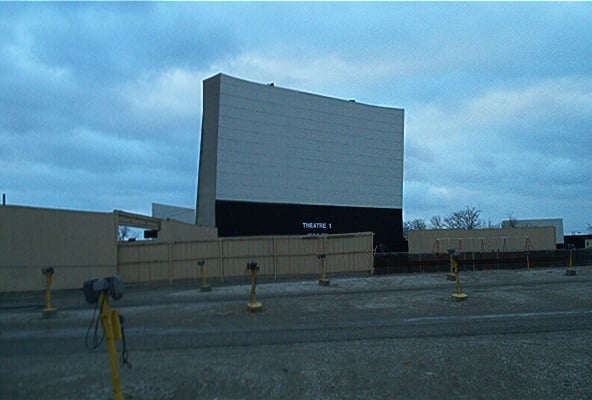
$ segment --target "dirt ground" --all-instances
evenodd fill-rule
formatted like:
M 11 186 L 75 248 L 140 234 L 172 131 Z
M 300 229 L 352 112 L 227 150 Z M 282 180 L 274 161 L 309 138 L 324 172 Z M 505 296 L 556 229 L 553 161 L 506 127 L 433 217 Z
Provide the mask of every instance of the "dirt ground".
M 132 368 L 121 367 L 122 386 L 126 399 L 584 399 L 592 399 L 592 268 L 579 266 L 576 277 L 565 277 L 565 269 L 466 272 L 461 275 L 462 290 L 470 296 L 464 303 L 450 299 L 456 285 L 441 274 L 417 274 L 359 277 L 331 277 L 331 286 L 323 287 L 313 280 L 258 284 L 258 299 L 264 304 L 261 313 L 248 313 L 246 306 L 250 289 L 247 279 L 224 285 L 214 281 L 212 293 L 200 293 L 198 283 L 128 287 L 122 300 L 110 303 L 125 317 L 126 342 Z M 95 352 L 85 349 L 85 338 L 93 312 L 79 291 L 55 292 L 53 304 L 59 309 L 56 319 L 41 319 L 43 293 L 0 294 L 0 399 L 113 399 L 108 357 L 104 343 Z

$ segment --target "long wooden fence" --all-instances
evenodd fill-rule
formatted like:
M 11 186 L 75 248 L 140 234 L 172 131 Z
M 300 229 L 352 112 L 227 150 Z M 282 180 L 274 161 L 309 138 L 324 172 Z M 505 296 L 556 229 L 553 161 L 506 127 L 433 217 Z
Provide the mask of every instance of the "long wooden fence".
M 284 276 L 320 273 L 320 265 L 319 254 L 326 254 L 326 265 L 327 273 L 352 272 L 371 272 L 373 267 L 373 233 L 356 233 L 354 234 L 298 236 L 280 236 L 224 238 L 202 241 L 172 242 L 124 242 L 118 244 L 118 258 L 117 272 L 125 282 L 174 281 L 188 279 L 197 279 L 201 274 L 197 263 L 200 259 L 205 261 L 206 278 L 223 280 L 227 278 L 244 276 L 247 262 L 256 261 L 260 268 L 259 274 L 274 279 Z
M 459 269 L 464 270 L 516 269 L 541 268 L 559 267 L 564 268 L 570 265 L 570 257 L 573 266 L 583 266 L 592 265 L 592 249 L 573 249 L 570 254 L 570 250 L 527 251 L 517 252 L 462 252 L 458 263 Z M 427 272 L 445 272 L 450 270 L 449 259 L 449 253 L 429 253 L 419 254 L 397 253 L 382 253 L 375 255 L 375 274 Z

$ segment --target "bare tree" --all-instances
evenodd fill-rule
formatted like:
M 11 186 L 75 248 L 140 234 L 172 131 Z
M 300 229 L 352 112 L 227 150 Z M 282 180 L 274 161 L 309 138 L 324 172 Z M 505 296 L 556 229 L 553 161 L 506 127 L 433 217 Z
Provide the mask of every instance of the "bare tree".
M 481 228 L 484 224 L 483 220 L 480 219 L 480 211 L 474 207 L 467 207 L 463 210 L 458 211 L 443 219 L 445 226 L 451 229 L 477 229 Z
M 408 236 L 408 232 L 412 230 L 422 230 L 427 228 L 427 226 L 424 220 L 422 219 L 414 219 L 410 221 L 406 221 L 403 225 L 403 236 L 406 237 Z
M 493 223 L 491 219 L 492 218 L 489 218 L 486 225 L 488 229 L 497 229 L 501 228 L 501 224 L 497 223 Z
M 430 217 L 430 222 L 431 226 L 435 229 L 443 229 L 447 227 L 445 226 L 441 216 L 437 215 Z
M 410 230 L 420 230 L 425 229 L 428 227 L 423 219 L 415 219 L 406 223 L 409 226 Z
M 118 229 L 118 240 L 121 241 L 125 241 L 129 239 L 135 239 L 138 237 L 138 233 L 131 230 L 130 227 L 126 226 L 119 226 Z
M 514 216 L 512 211 L 510 211 L 507 216 L 507 218 L 508 224 L 510 228 L 516 228 L 518 224 L 518 221 Z

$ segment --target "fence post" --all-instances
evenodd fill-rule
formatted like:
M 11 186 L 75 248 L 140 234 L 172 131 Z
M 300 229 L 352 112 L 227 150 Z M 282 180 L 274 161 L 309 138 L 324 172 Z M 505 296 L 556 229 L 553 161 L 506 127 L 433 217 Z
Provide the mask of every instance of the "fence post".
M 218 259 L 220 278 L 222 284 L 224 281 L 224 264 L 223 243 L 223 239 L 218 238 Z
M 458 278 L 456 273 L 455 275 L 455 269 L 457 266 L 460 253 L 454 249 L 448 249 L 449 257 L 450 272 L 446 275 L 446 280 L 451 281 L 456 281 Z
M 274 273 L 274 280 L 277 280 L 277 263 L 276 240 L 277 240 L 276 236 L 273 236 L 272 239 L 272 258 Z
M 575 276 L 577 271 L 573 269 L 573 251 L 575 246 L 572 244 L 567 245 L 567 247 L 569 251 L 569 262 L 568 267 L 566 271 L 566 276 Z
M 169 285 L 172 285 L 172 279 L 173 275 L 172 266 L 172 242 L 169 242 L 168 245 L 168 269 L 169 281 Z
M 355 257 L 356 253 L 355 246 L 355 236 L 349 237 L 351 256 L 351 267 L 350 272 L 354 272 L 356 268 L 355 265 Z

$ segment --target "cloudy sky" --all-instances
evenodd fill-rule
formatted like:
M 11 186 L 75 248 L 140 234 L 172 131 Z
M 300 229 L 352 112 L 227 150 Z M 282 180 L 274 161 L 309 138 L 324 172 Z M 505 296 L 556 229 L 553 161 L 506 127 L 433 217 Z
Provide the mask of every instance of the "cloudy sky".
M 468 206 L 480 209 L 483 217 L 497 223 L 511 214 L 517 218 L 563 217 L 566 232 L 585 230 L 592 217 L 592 3 L 421 3 L 36 3 L 1 3 L 0 11 L 0 192 L 6 193 L 8 204 L 104 211 L 119 209 L 150 214 L 152 202 L 195 207 L 201 109 L 201 81 L 220 72 L 253 81 L 371 104 L 405 108 L 405 137 L 404 219 L 408 220 L 448 214 Z

